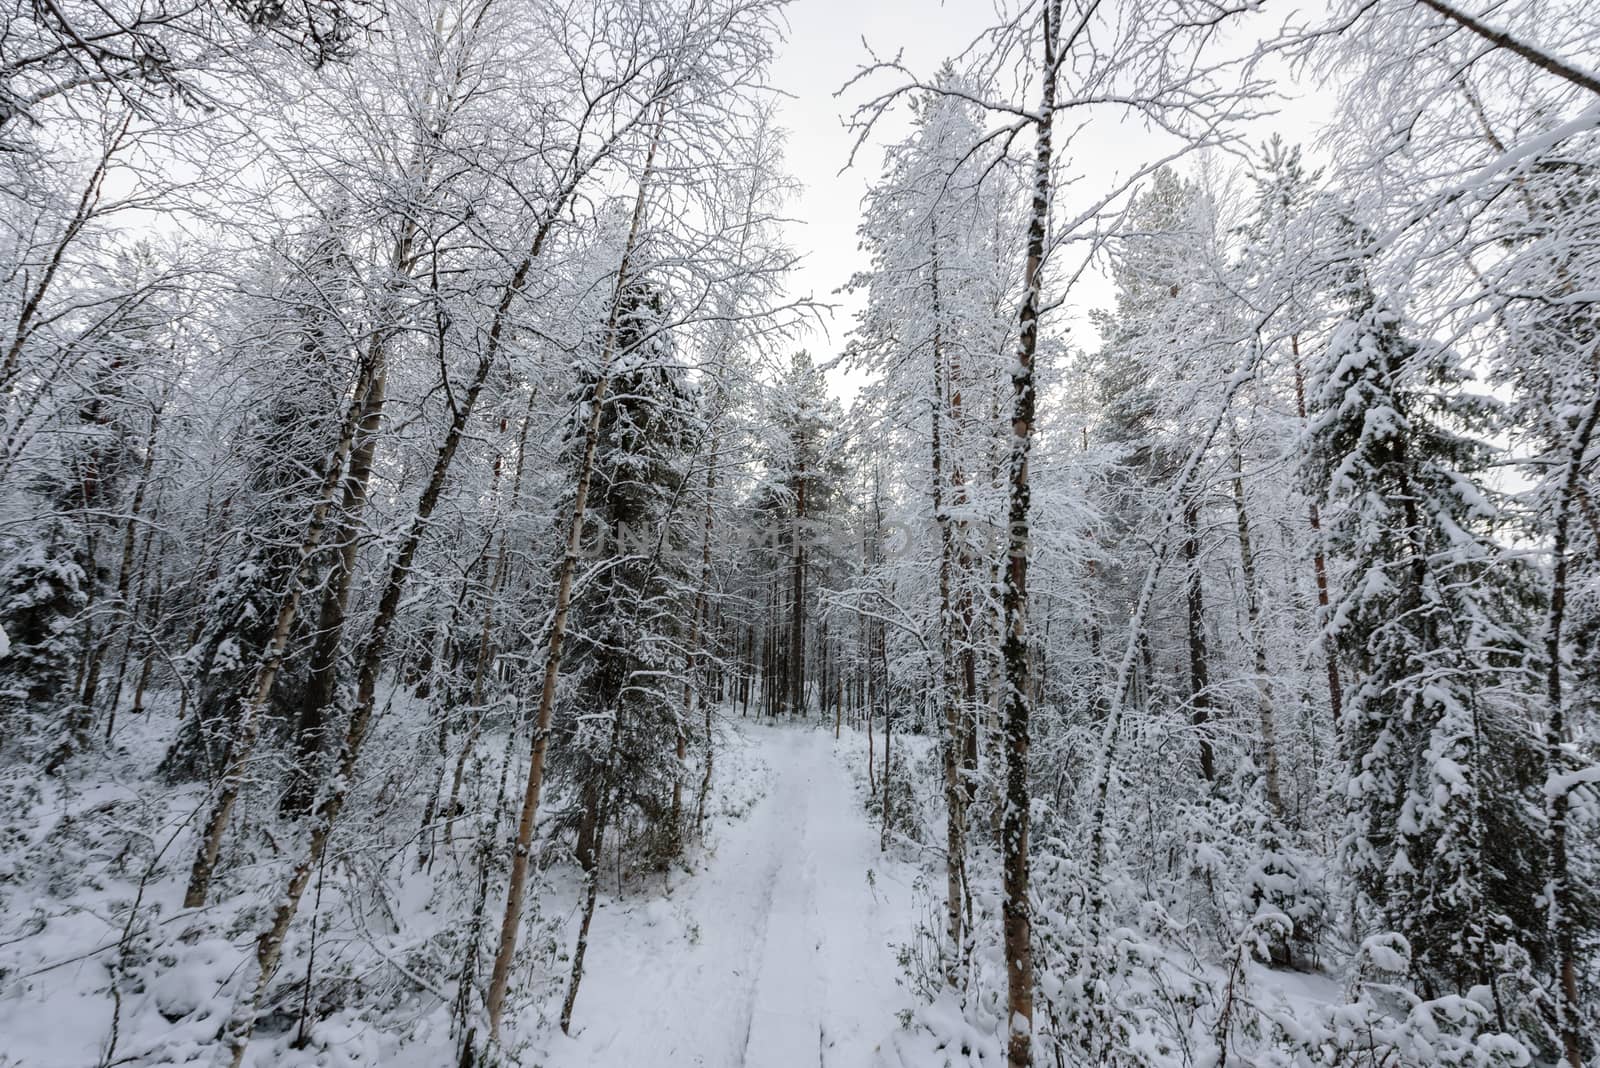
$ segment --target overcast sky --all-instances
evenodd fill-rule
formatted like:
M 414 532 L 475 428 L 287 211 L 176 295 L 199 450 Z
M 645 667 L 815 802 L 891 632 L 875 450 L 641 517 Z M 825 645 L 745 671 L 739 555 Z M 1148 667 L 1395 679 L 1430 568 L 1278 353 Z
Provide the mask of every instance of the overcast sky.
M 820 361 L 837 354 L 850 328 L 858 297 L 833 292 L 864 264 L 855 233 L 861 197 L 881 169 L 881 154 L 875 147 L 859 155 L 853 167 L 841 174 L 853 141 L 842 120 L 866 94 L 859 86 L 841 97 L 833 95 L 869 58 L 864 42 L 885 59 L 902 50 L 905 64 L 920 75 L 931 75 L 944 58 L 957 54 L 997 18 L 988 0 L 795 0 L 786 8 L 790 31 L 773 72 L 774 86 L 790 95 L 781 104 L 781 120 L 788 133 L 787 166 L 805 188 L 789 212 L 795 218 L 789 241 L 807 257 L 792 283 L 792 292 L 838 305 L 825 334 L 818 330 L 803 342 Z M 1150 156 L 1154 142 L 1142 129 L 1107 122 L 1088 132 L 1073 167 L 1081 171 L 1089 160 L 1105 172 L 1094 185 L 1103 189 L 1115 172 L 1137 166 Z M 1310 91 L 1283 103 L 1279 116 L 1262 123 L 1251 139 L 1260 140 L 1276 130 L 1292 140 L 1306 140 L 1329 107 L 1328 94 Z M 1107 303 L 1111 294 L 1103 279 L 1088 279 L 1064 313 L 1074 325 L 1083 325 L 1082 309 Z M 890 138 L 901 137 L 907 128 L 903 120 L 885 130 Z M 853 393 L 853 383 L 840 380 L 834 386 L 845 397 Z M 892 84 L 887 76 L 876 83 L 882 89 Z
M 862 95 L 858 90 L 839 98 L 833 95 L 869 58 L 862 38 L 879 54 L 889 56 L 903 48 L 905 62 L 916 72 L 932 71 L 945 57 L 960 52 L 994 17 L 986 0 L 794 0 L 787 9 L 791 31 L 773 72 L 774 85 L 791 96 L 781 103 L 782 123 L 788 131 L 787 162 L 805 189 L 789 212 L 796 218 L 789 241 L 807 256 L 792 285 L 792 292 L 839 304 L 825 337 L 820 331 L 805 342 L 819 361 L 836 355 L 852 322 L 851 311 L 860 304 L 855 297 L 834 293 L 864 261 L 857 249 L 856 228 L 861 197 L 881 169 L 881 152 L 875 149 L 858 156 L 855 166 L 841 174 L 853 140 L 842 120 Z M 894 136 L 904 132 L 904 124 L 891 127 Z

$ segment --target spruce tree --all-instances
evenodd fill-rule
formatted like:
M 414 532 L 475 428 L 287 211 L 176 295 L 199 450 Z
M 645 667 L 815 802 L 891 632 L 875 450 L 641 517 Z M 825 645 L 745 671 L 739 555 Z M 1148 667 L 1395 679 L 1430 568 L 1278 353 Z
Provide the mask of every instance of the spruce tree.
M 1347 811 L 1343 848 L 1366 933 L 1396 931 L 1408 942 L 1410 977 L 1418 994 L 1430 998 L 1488 987 L 1500 1022 L 1543 1041 L 1540 996 L 1529 984 L 1529 964 L 1548 954 L 1547 936 L 1537 902 L 1543 878 L 1539 753 L 1528 725 L 1530 640 L 1536 626 L 1526 571 L 1495 542 L 1496 496 L 1480 481 L 1493 454 L 1481 436 L 1493 430 L 1494 404 L 1464 390 L 1470 376 L 1449 347 L 1415 339 L 1397 308 L 1361 282 L 1354 287 L 1349 316 L 1337 326 L 1312 378 L 1307 474 L 1326 515 L 1332 547 L 1349 565 L 1334 603 L 1330 629 L 1354 676 L 1341 739 Z
M 87 602 L 87 576 L 71 551 L 62 523 L 53 523 L 40 540 L 18 546 L 0 571 L 0 624 L 7 639 L 5 656 L 0 661 L 0 744 L 35 735 L 45 725 L 40 722 L 69 693 L 81 643 L 75 632 L 77 620 Z
M 682 772 L 674 758 L 681 706 L 666 677 L 680 668 L 681 598 L 688 582 L 687 511 L 679 508 L 694 449 L 695 394 L 664 330 L 666 296 L 646 280 L 623 293 L 618 321 L 617 356 L 601 418 L 586 523 L 592 575 L 575 593 L 571 613 L 574 702 L 552 748 L 552 774 L 571 787 L 578 801 L 563 820 L 575 834 L 577 859 L 587 872 L 597 864 L 604 806 L 614 827 L 636 820 L 646 833 L 651 861 L 665 861 L 679 833 L 668 821 L 671 786 Z M 563 447 L 568 462 L 575 463 L 595 386 L 593 370 L 581 370 L 569 397 L 577 416 Z

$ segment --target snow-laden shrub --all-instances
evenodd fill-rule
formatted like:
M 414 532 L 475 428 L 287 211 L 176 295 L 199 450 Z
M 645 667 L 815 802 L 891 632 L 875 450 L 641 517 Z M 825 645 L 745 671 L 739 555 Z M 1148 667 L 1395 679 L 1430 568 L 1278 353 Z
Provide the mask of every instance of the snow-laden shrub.
M 920 773 L 917 766 L 921 761 L 909 762 L 896 753 L 891 759 L 890 772 L 886 779 L 880 778 L 877 789 L 865 799 L 865 809 L 872 822 L 881 828 L 883 822 L 884 805 L 886 797 L 890 807 L 889 829 L 891 837 L 920 844 L 926 840 L 922 804 L 914 785 L 914 777 Z
M 1418 997 L 1403 982 L 1412 965 L 1410 946 L 1402 936 L 1392 933 L 1367 938 L 1358 951 L 1351 999 L 1347 1004 L 1326 1006 L 1316 1013 L 1273 1013 L 1274 1032 L 1294 1068 L 1337 1066 L 1352 1068 L 1435 1068 L 1439 1065 L 1466 1068 L 1518 1068 L 1531 1063 L 1531 1056 L 1520 1040 L 1495 1028 L 1491 994 L 1480 986 L 1463 995 L 1449 995 L 1433 999 Z

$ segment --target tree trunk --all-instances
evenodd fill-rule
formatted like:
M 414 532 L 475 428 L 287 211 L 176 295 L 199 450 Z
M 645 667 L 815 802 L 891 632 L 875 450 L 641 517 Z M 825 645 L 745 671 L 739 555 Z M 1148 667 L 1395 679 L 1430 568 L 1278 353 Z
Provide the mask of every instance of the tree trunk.
M 699 683 L 701 626 L 707 603 L 712 576 L 712 542 L 714 531 L 714 499 L 719 452 L 715 414 L 709 432 L 712 437 L 705 482 L 705 499 L 702 518 L 701 571 L 694 604 L 689 642 L 688 671 L 684 695 L 684 719 L 692 714 L 694 697 Z M 706 803 L 713 774 L 714 757 L 712 703 L 702 700 L 704 714 L 703 767 L 696 801 L 695 830 L 698 835 L 703 827 Z M 682 739 L 682 727 L 678 735 Z M 680 756 L 680 764 L 686 755 Z
M 320 488 L 290 576 L 290 588 L 279 609 L 272 633 L 245 699 L 241 703 L 238 724 L 228 746 L 222 781 L 205 826 L 185 894 L 184 908 L 203 907 L 226 827 L 244 780 L 244 773 L 260 731 L 260 721 L 267 708 L 297 614 L 307 568 L 320 546 L 375 368 L 367 361 L 362 362 L 333 455 L 329 457 Z
M 1202 779 L 1209 784 L 1215 782 L 1215 760 L 1209 725 L 1210 714 L 1209 667 L 1204 625 L 1204 601 L 1199 559 L 1199 508 L 1197 500 L 1190 498 L 1183 511 L 1184 530 L 1183 553 L 1186 565 L 1185 589 L 1187 644 L 1190 673 L 1190 696 L 1191 720 L 1196 731 L 1199 748 L 1199 766 Z
M 953 564 L 954 579 L 959 585 L 952 620 L 952 652 L 956 659 L 961 683 L 957 720 L 962 743 L 959 773 L 964 794 L 963 841 L 970 835 L 970 823 L 966 811 L 976 799 L 979 781 L 979 735 L 974 624 L 975 620 L 972 582 L 974 566 L 967 515 L 968 496 L 964 458 L 965 429 L 962 412 L 962 378 L 958 346 L 948 350 L 948 419 L 946 425 L 949 478 L 954 516 L 947 518 L 947 525 L 953 523 L 956 543 Z
M 877 777 L 875 764 L 874 717 L 874 706 L 877 696 L 870 660 L 870 649 L 865 649 L 866 669 L 865 667 L 867 694 L 864 710 L 868 747 L 868 762 L 869 794 L 875 797 L 877 793 Z M 870 641 L 870 633 L 865 637 L 864 644 Z
M 315 643 L 310 660 L 311 671 L 294 734 L 295 754 L 290 782 L 282 800 L 283 813 L 299 817 L 310 811 L 326 726 L 326 710 L 334 699 L 338 673 L 338 658 L 360 545 L 360 532 L 381 427 L 387 371 L 383 340 L 374 336 L 370 358 L 375 370 L 358 425 L 344 484 L 336 552 L 324 589 Z
M 868 672 L 877 671 L 878 696 L 882 703 L 884 751 L 882 770 L 882 821 L 880 837 L 880 852 L 886 852 L 889 844 L 892 822 L 891 757 L 892 731 L 891 692 L 886 645 L 886 629 L 880 621 L 869 622 L 869 640 L 874 640 L 874 647 L 868 650 Z M 873 531 L 871 543 L 871 557 L 874 564 L 880 559 L 882 544 L 881 471 L 875 467 L 873 486 Z
M 1551 550 L 1551 584 L 1546 628 L 1547 696 L 1546 755 L 1549 860 L 1548 923 L 1557 958 L 1557 1026 L 1568 1068 L 1581 1068 L 1583 1015 L 1578 993 L 1577 948 L 1572 919 L 1573 905 L 1567 837 L 1571 787 L 1555 788 L 1567 765 L 1563 750 L 1567 733 L 1564 705 L 1563 633 L 1569 572 L 1570 519 L 1572 507 L 1582 488 L 1582 471 L 1600 416 L 1600 396 L 1594 397 L 1583 415 L 1567 448 L 1566 471 L 1555 503 Z M 1600 346 L 1593 356 L 1600 362 Z
M 742 676 L 740 682 L 741 718 L 748 717 L 750 692 L 752 688 L 756 666 L 755 660 L 756 654 L 755 634 L 752 627 L 746 637 L 746 656 L 743 666 Z
M 883 759 L 882 782 L 883 793 L 882 804 L 882 824 L 880 842 L 880 852 L 886 852 L 890 838 L 893 818 L 892 807 L 892 695 L 889 683 L 888 662 L 883 628 L 880 625 L 877 648 L 881 679 L 880 693 L 883 705 Z
M 1252 646 L 1260 737 L 1263 759 L 1264 790 L 1269 809 L 1275 819 L 1281 823 L 1284 813 L 1279 780 L 1279 763 L 1276 743 L 1275 716 L 1268 673 L 1265 627 L 1261 612 L 1259 589 L 1243 482 L 1242 455 L 1236 441 L 1233 452 L 1234 471 L 1232 483 L 1241 565 L 1245 589 L 1247 615 Z
M 788 653 L 788 698 L 792 715 L 806 715 L 804 681 L 805 645 L 805 552 L 803 540 L 803 526 L 806 515 L 806 476 L 803 466 L 797 476 L 795 491 L 796 496 L 793 534 L 792 599 Z
M 129 596 L 135 559 L 136 537 L 152 469 L 160 421 L 160 408 L 156 407 L 152 412 L 144 446 L 145 452 L 125 528 L 118 574 L 116 601 L 122 617 L 122 627 L 127 631 L 123 661 L 124 669 L 135 647 L 134 633 L 137 628 L 137 605 L 130 605 Z M 122 685 L 120 670 L 109 708 L 105 738 L 107 743 L 111 742 Z M 96 656 L 101 655 L 106 643 L 102 642 L 97 648 Z M 140 589 L 144 590 L 144 575 L 142 571 Z
M 946 936 L 950 947 L 945 979 L 953 986 L 959 981 L 958 965 L 962 944 L 962 870 L 965 856 L 964 827 L 966 797 L 959 776 L 963 748 L 957 674 L 952 637 L 954 614 L 951 601 L 951 578 L 954 550 L 950 519 L 945 507 L 943 484 L 945 478 L 942 429 L 946 408 L 943 335 L 939 269 L 938 233 L 935 227 L 930 248 L 931 311 L 933 318 L 931 363 L 933 375 L 930 409 L 931 487 L 933 516 L 939 532 L 937 643 L 939 655 L 939 677 L 935 688 L 936 720 L 941 724 L 941 752 L 946 812 Z
M 508 885 L 506 907 L 486 1002 L 490 1044 L 497 1043 L 511 967 L 514 959 L 533 840 L 574 579 L 582 547 L 583 528 L 603 410 L 618 339 L 620 307 L 644 213 L 647 192 L 664 123 L 664 108 L 648 147 L 627 237 L 617 275 L 597 378 L 584 437 L 584 446 L 568 525 L 567 540 L 556 583 L 555 611 L 551 623 L 528 771 Z
M 572 1016 L 583 973 L 590 932 L 596 906 L 600 876 L 599 861 L 611 808 L 612 776 L 620 746 L 622 709 L 620 702 L 613 709 L 613 728 L 605 763 L 595 787 L 596 794 L 593 818 L 590 822 L 590 849 L 591 863 L 585 867 L 584 902 L 569 981 L 560 1016 L 560 1027 L 563 1034 L 569 1034 Z
M 459 813 L 459 799 L 466 763 L 476 746 L 486 712 L 484 687 L 496 655 L 496 648 L 493 638 L 494 609 L 504 585 L 509 567 L 509 523 L 520 505 L 520 494 L 524 478 L 528 429 L 531 425 L 536 392 L 531 390 L 518 437 L 516 461 L 508 512 L 499 531 L 495 566 L 486 598 L 471 691 L 471 720 L 453 771 L 450 791 L 445 812 L 452 818 Z M 446 843 L 452 840 L 452 822 L 446 822 L 444 830 Z M 499 483 L 498 459 L 494 481 Z
M 840 736 L 841 721 L 845 704 L 842 674 L 836 673 L 834 680 L 835 720 L 835 735 L 836 741 Z
M 452 1031 L 458 1038 L 457 1060 L 458 1068 L 473 1068 L 475 1031 L 467 1025 L 483 931 L 487 924 L 488 893 L 494 852 L 498 841 L 509 771 L 512 761 L 512 747 L 508 746 L 503 754 L 497 788 L 492 809 L 493 816 L 486 831 L 480 831 L 477 852 L 477 884 L 460 967 L 456 976 L 457 990 L 455 1002 L 452 1007 Z
M 1330 587 L 1319 510 L 1315 500 L 1308 501 L 1308 517 L 1314 543 L 1313 567 L 1320 614 L 1318 626 L 1326 628 L 1330 609 Z M 1332 719 L 1336 729 L 1342 718 L 1342 689 L 1334 644 L 1325 632 L 1321 637 L 1325 660 L 1326 673 Z M 1291 345 L 1297 406 L 1302 426 L 1307 423 L 1308 416 L 1304 391 L 1304 378 L 1299 356 L 1298 334 L 1291 336 Z
M 1052 128 L 1058 73 L 1057 50 L 1062 0 L 1046 0 L 1042 13 L 1041 105 L 1035 125 L 1036 147 L 1022 300 L 1019 315 L 1019 342 L 1012 377 L 1013 396 L 1012 433 L 1008 470 L 1008 560 L 1002 601 L 1005 615 L 1003 647 L 1006 681 L 1004 733 L 1007 758 L 1004 814 L 1002 822 L 1003 894 L 1002 918 L 1007 979 L 1008 1064 L 1013 1068 L 1026 1068 L 1032 1064 L 1034 970 L 1031 940 L 1031 908 L 1029 900 L 1029 837 L 1030 799 L 1029 768 L 1031 683 L 1027 629 L 1028 525 L 1031 496 L 1028 461 L 1036 407 L 1034 362 L 1037 348 L 1043 270 L 1050 210 L 1053 159 Z

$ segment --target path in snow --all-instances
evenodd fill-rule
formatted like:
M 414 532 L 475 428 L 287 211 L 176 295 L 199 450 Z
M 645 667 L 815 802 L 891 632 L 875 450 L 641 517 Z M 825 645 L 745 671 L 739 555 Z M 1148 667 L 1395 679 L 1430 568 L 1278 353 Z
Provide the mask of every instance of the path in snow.
M 811 727 L 764 726 L 745 720 L 739 727 L 767 769 L 767 793 L 742 820 L 716 829 L 700 870 L 674 887 L 671 897 L 642 904 L 612 903 L 597 911 L 586 974 L 575 1012 L 573 1037 L 551 1049 L 550 1063 L 595 1068 L 737 1068 L 862 1068 L 873 1063 L 876 1046 L 896 1027 L 895 1012 L 906 1003 L 896 980 L 895 946 L 910 940 L 911 872 L 883 857 L 831 732 Z

